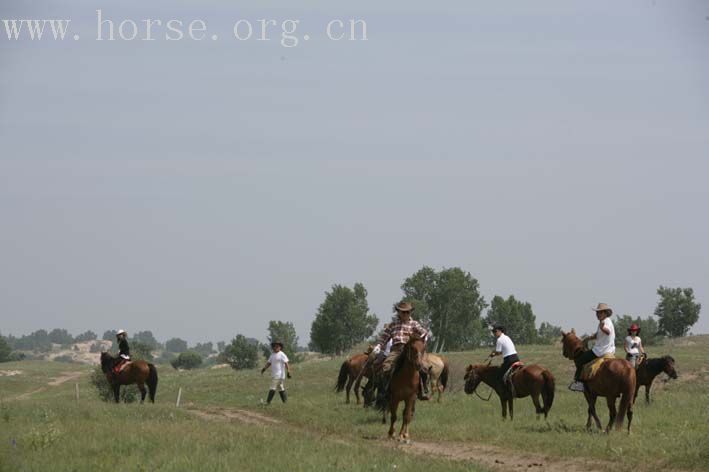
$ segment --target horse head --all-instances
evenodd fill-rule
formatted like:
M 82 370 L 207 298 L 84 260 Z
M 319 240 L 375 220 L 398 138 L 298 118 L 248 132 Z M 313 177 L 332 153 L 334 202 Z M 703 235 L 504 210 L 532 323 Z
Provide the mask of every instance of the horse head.
M 404 348 L 404 354 L 407 361 L 411 364 L 418 370 L 422 368 L 425 352 L 425 341 L 421 338 L 417 336 L 412 336 L 409 340 Z
M 110 372 L 113 365 L 114 358 L 108 352 L 104 351 L 102 351 L 100 356 L 100 360 L 101 366 L 103 372 L 106 373 Z
M 667 355 L 662 358 L 664 361 L 663 370 L 669 377 L 673 379 L 677 379 L 678 375 L 675 369 L 675 360 L 671 356 Z
M 466 369 L 466 373 L 464 377 L 465 384 L 464 385 L 464 390 L 466 394 L 472 394 L 476 389 L 482 380 L 482 377 L 479 371 L 485 366 L 477 365 L 469 365 Z
M 583 341 L 577 337 L 574 329 L 572 328 L 570 332 L 561 331 L 562 339 L 562 350 L 563 356 L 569 359 L 573 360 L 577 356 L 579 351 L 583 349 Z

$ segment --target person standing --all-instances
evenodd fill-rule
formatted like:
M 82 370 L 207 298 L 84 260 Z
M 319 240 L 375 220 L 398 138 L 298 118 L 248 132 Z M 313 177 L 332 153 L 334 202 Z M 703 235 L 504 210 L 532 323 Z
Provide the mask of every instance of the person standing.
M 271 366 L 272 379 L 271 386 L 267 398 L 267 404 L 270 404 L 277 389 L 283 403 L 287 403 L 287 395 L 284 383 L 286 376 L 289 380 L 292 377 L 289 369 L 289 360 L 287 356 L 283 351 L 283 344 L 279 341 L 273 341 L 271 347 L 273 352 L 269 358 L 266 364 L 261 371 L 261 375 Z
M 579 379 L 583 366 L 597 358 L 615 354 L 615 335 L 614 326 L 610 318 L 613 312 L 611 308 L 605 303 L 599 303 L 595 309 L 593 309 L 599 322 L 596 333 L 587 339 L 596 340 L 592 350 L 585 351 L 580 355 L 574 359 L 576 366 L 576 370 L 573 383 L 568 387 L 571 391 L 584 392 L 584 384 Z
M 624 347 L 626 354 L 626 359 L 635 367 L 637 367 L 638 358 L 645 353 L 640 336 L 639 338 L 640 328 L 635 322 L 628 328 L 628 336 L 625 338 Z

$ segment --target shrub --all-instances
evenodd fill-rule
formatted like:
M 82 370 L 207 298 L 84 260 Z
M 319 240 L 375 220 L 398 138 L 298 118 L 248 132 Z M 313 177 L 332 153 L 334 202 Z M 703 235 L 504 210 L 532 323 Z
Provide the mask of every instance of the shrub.
M 113 392 L 107 379 L 100 366 L 97 366 L 92 373 L 90 380 L 96 389 L 99 398 L 104 401 L 109 402 L 114 402 Z M 131 385 L 127 386 L 122 386 L 120 392 L 120 401 L 127 403 L 135 402 L 139 398 L 140 392 L 136 385 Z
M 247 338 L 242 335 L 237 335 L 230 344 L 225 347 L 224 352 L 220 355 L 221 361 L 229 364 L 234 370 L 247 369 L 251 369 L 256 367 L 259 354 L 258 351 L 258 343 L 250 342 Z
M 171 365 L 176 369 L 188 369 L 186 370 L 197 368 L 201 365 L 203 361 L 202 357 L 199 353 L 192 351 L 187 351 L 179 354 L 176 359 L 171 362 Z

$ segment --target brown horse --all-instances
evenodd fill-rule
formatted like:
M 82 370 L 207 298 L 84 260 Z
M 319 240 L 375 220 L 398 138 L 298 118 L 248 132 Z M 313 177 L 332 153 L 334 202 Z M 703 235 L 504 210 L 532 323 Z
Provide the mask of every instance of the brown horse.
M 447 386 L 449 375 L 449 363 L 447 358 L 434 354 L 426 353 L 424 357 L 424 367 L 428 372 L 428 379 L 430 383 L 430 391 L 432 396 L 436 392 L 438 392 L 437 402 L 440 403 L 442 395 Z
M 343 362 L 340 369 L 337 382 L 335 388 L 336 392 L 346 391 L 346 403 L 350 404 L 350 391 L 354 383 L 354 392 L 356 399 L 356 404 L 360 403 L 359 389 L 362 378 L 371 378 L 371 367 L 368 363 L 369 355 L 366 351 L 365 353 L 355 355 Z
M 512 383 L 514 387 L 514 398 L 523 398 L 531 395 L 538 419 L 542 413 L 546 419 L 553 403 L 555 391 L 555 378 L 549 370 L 539 365 L 532 364 L 523 367 L 512 376 Z M 470 394 L 474 393 L 481 381 L 491 387 L 499 396 L 502 408 L 502 418 L 506 419 L 508 405 L 511 421 L 513 417 L 513 397 L 509 387 L 502 382 L 504 373 L 502 367 L 487 365 L 469 365 L 466 370 L 465 381 L 465 393 Z M 543 401 L 543 406 L 539 401 L 540 395 Z
M 117 374 L 113 371 L 118 359 L 105 352 L 101 352 L 101 368 L 113 390 L 115 402 L 119 403 L 120 386 L 124 385 L 137 384 L 141 394 L 141 403 L 143 403 L 146 395 L 146 390 L 145 385 L 147 384 L 149 391 L 150 401 L 154 404 L 158 380 L 157 372 L 155 366 L 142 360 L 132 361 Z
M 634 399 L 637 399 L 638 392 L 641 386 L 645 386 L 645 395 L 646 403 L 650 404 L 650 390 L 653 382 L 656 376 L 663 372 L 673 379 L 677 379 L 678 377 L 675 367 L 675 361 L 671 356 L 667 355 L 660 358 L 644 359 L 637 368 L 637 382 Z
M 592 417 L 598 428 L 602 428 L 595 409 L 597 397 L 606 397 L 610 418 L 606 429 L 608 433 L 615 419 L 616 430 L 622 429 L 624 418 L 627 413 L 628 423 L 628 433 L 630 431 L 633 415 L 633 406 L 636 387 L 636 371 L 629 362 L 623 359 L 607 359 L 598 369 L 593 378 L 585 383 L 584 394 L 588 404 L 588 411 L 587 428 L 591 427 Z M 562 332 L 563 356 L 569 359 L 576 359 L 584 350 L 584 342 L 576 336 L 574 329 L 568 333 Z M 619 408 L 616 411 L 616 399 L 621 396 Z
M 418 337 L 412 336 L 402 350 L 393 367 L 393 371 L 389 389 L 389 395 L 385 402 L 378 404 L 379 409 L 385 413 L 388 408 L 390 415 L 390 426 L 388 434 L 389 438 L 393 439 L 395 430 L 394 426 L 397 419 L 397 411 L 400 402 L 404 401 L 403 420 L 399 435 L 399 440 L 409 443 L 409 433 L 408 429 L 412 419 L 420 383 L 419 371 L 421 370 L 425 353 L 425 341 Z

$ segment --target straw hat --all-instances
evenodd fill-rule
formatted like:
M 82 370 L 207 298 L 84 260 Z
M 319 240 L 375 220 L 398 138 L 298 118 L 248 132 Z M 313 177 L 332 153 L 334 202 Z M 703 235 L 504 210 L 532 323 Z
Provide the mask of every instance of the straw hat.
M 399 312 L 406 311 L 411 312 L 415 309 L 411 303 L 402 301 L 395 306 L 396 311 Z
M 601 311 L 605 311 L 609 312 L 608 315 L 611 316 L 613 312 L 611 308 L 605 303 L 598 303 L 598 304 L 596 308 L 592 308 L 592 310 L 597 312 Z

